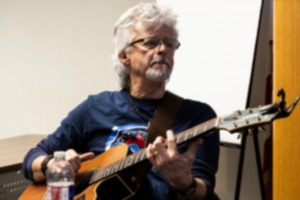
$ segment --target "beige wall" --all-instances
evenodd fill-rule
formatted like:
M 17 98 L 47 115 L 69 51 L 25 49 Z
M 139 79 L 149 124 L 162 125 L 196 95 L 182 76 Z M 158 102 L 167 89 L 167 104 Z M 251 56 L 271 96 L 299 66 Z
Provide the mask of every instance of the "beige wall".
M 117 18 L 129 7 L 141 1 L 137 0 L 128 0 L 124 1 L 116 0 L 103 1 L 89 0 L 8 0 L 0 0 L 0 90 L 1 94 L 0 103 L 0 139 L 30 133 L 42 133 L 46 134 L 53 131 L 70 110 L 89 95 L 103 90 L 118 89 L 116 78 L 110 62 L 110 56 L 112 52 L 112 27 Z

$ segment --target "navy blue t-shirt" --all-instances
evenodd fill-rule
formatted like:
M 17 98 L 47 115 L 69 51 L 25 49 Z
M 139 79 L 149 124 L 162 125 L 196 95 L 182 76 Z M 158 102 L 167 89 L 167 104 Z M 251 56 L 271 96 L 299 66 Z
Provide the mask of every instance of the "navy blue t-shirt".
M 151 119 L 160 100 L 143 100 L 134 98 L 130 96 L 127 90 L 120 90 L 122 91 L 104 92 L 96 95 L 92 95 L 70 112 L 66 118 L 61 123 L 57 130 L 44 139 L 35 147 L 30 150 L 24 159 L 23 168 L 24 176 L 33 181 L 33 176 L 31 166 L 34 159 L 41 155 L 52 154 L 58 150 L 66 150 L 71 148 L 80 153 L 89 152 L 93 152 L 97 155 L 121 143 L 127 144 L 132 152 L 136 152 L 145 147 L 145 140 L 147 136 L 147 127 L 148 123 Z M 218 168 L 219 150 L 219 134 L 216 130 L 214 133 L 203 136 L 204 141 L 197 150 L 195 161 L 192 168 L 193 176 L 201 178 L 206 184 L 208 188 L 208 194 L 213 191 L 215 184 L 215 174 Z M 175 120 L 172 130 L 176 134 L 210 119 L 216 117 L 216 115 L 212 108 L 207 104 L 191 100 L 185 99 Z M 163 200 L 176 199 L 176 195 L 162 176 L 153 168 L 144 182 L 141 190 L 147 191 L 149 199 L 159 199 Z

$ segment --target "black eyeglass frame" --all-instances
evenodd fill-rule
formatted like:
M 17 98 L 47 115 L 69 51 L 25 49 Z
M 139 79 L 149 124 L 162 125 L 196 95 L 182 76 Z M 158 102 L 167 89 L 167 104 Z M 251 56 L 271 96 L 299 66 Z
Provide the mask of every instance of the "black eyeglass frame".
M 180 43 L 177 39 L 165 37 L 149 36 L 151 37 L 147 37 L 139 39 L 138 39 L 128 44 L 130 45 L 127 46 L 132 46 L 138 43 L 144 42 L 145 40 L 150 39 L 159 39 L 159 42 L 155 47 L 151 48 L 147 48 L 147 46 L 146 45 L 142 45 L 146 48 L 149 49 L 154 49 L 159 45 L 162 43 L 166 46 L 166 48 L 175 50 L 179 48 L 180 47 Z M 176 48 L 168 47 L 168 45 L 166 45 L 166 40 L 173 41 L 171 42 L 175 42 L 178 44 L 174 45 L 175 47 Z

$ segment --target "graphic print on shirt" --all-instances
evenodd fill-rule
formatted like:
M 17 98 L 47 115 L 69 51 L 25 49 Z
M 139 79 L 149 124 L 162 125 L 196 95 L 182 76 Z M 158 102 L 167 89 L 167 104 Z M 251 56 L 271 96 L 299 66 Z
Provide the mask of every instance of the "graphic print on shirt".
M 147 127 L 143 125 L 132 124 L 130 125 L 118 126 L 114 126 L 107 140 L 105 148 L 107 150 L 122 143 L 126 143 L 131 150 L 134 153 L 145 147 L 145 141 L 147 133 Z

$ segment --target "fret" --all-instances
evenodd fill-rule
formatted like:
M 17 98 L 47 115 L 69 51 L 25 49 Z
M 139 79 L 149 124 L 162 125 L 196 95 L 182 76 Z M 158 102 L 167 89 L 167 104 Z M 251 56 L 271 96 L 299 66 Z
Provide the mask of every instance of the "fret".
M 190 133 L 190 138 L 192 138 L 196 136 L 197 136 L 200 131 L 199 131 L 196 129 L 192 129 Z M 202 130 L 201 132 L 203 132 Z
M 98 170 L 97 171 L 93 177 L 93 181 L 96 181 L 100 179 L 101 178 L 103 177 L 101 175 L 103 171 L 104 170 L 100 169 Z
M 119 171 L 119 165 L 120 161 L 116 161 L 118 162 L 113 163 L 110 168 L 111 168 L 111 173 L 115 173 L 115 172 Z
M 142 161 L 146 159 L 147 159 L 146 150 L 142 149 L 144 150 L 141 150 L 141 156 L 140 161 Z
M 207 126 L 208 128 L 207 124 L 203 124 L 202 128 L 201 126 L 202 131 L 201 132 L 203 133 L 207 131 Z
M 105 167 L 102 167 L 99 171 L 99 175 L 98 173 L 99 177 L 100 178 L 104 178 L 105 176 Z
M 146 158 L 147 157 L 144 157 L 145 150 L 143 149 L 142 149 L 139 151 L 134 155 L 135 159 L 133 161 L 134 164 L 137 163 Z
M 181 143 L 182 141 L 182 136 L 183 138 L 184 134 L 177 134 L 179 135 L 175 135 L 175 139 L 177 144 Z
M 194 137 L 201 134 L 202 132 L 203 134 L 203 130 L 199 130 L 199 127 L 195 127 L 194 132 L 193 130 L 193 135 Z
M 130 155 L 126 157 L 125 160 L 125 166 L 123 167 L 127 167 L 131 166 L 134 160 L 134 156 L 132 155 Z
M 104 177 L 102 176 L 103 170 L 103 168 L 99 169 L 95 172 L 94 173 L 90 181 L 90 185 L 91 184 L 98 181 L 99 180 L 100 180 Z
M 110 166 L 106 166 L 105 168 L 104 166 L 103 173 L 103 177 L 101 178 L 109 176 L 111 174 L 110 171 L 111 170 Z
M 134 164 L 139 162 L 140 161 L 139 157 L 142 150 L 139 151 L 133 155 L 133 161 L 132 161 Z
M 119 160 L 119 169 L 121 170 L 125 168 L 125 161 L 127 160 L 123 159 L 121 160 Z
M 189 134 L 190 130 L 188 130 L 188 132 L 187 130 L 184 138 L 184 141 L 187 141 L 188 139 Z
M 102 167 L 99 171 L 98 175 L 98 179 L 96 180 L 102 179 L 104 176 L 105 168 L 103 169 Z
M 199 135 L 199 136 L 204 133 L 215 128 L 215 126 L 217 118 L 214 118 L 204 123 L 191 128 L 176 135 L 176 143 L 179 144 L 183 143 L 189 140 L 190 139 L 195 137 Z

